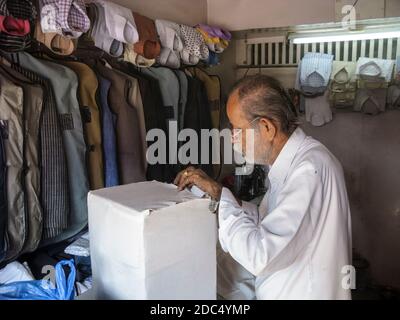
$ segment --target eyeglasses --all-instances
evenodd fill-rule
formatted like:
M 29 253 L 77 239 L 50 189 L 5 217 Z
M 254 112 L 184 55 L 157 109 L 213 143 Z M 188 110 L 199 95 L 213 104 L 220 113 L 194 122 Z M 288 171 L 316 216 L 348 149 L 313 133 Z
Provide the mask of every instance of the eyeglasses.
M 243 129 L 239 128 L 231 128 L 232 136 L 232 142 L 235 142 L 237 138 L 238 140 L 239 135 L 241 135 Z M 257 117 L 250 122 L 247 124 L 250 126 L 255 122 L 261 118 L 262 117 Z

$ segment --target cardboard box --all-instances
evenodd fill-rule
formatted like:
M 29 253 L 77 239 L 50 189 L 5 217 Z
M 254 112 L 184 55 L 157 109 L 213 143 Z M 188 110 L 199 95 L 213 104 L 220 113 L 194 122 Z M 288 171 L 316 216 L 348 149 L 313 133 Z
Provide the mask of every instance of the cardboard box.
M 210 200 L 197 198 L 188 191 L 178 192 L 176 186 L 153 181 L 127 185 L 90 192 L 88 198 L 90 243 L 93 278 L 93 290 L 95 299 L 216 299 L 216 254 L 217 232 L 216 215 L 211 213 L 208 208 Z

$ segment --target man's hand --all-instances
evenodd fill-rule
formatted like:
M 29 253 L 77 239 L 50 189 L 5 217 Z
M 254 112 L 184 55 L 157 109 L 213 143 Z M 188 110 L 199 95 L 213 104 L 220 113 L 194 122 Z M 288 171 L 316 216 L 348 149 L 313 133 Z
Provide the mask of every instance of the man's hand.
M 222 190 L 222 186 L 218 183 L 209 177 L 205 172 L 200 169 L 196 169 L 193 167 L 188 167 L 188 168 L 180 172 L 174 180 L 174 184 L 178 186 L 179 190 L 182 190 L 187 187 L 191 187 L 195 185 L 204 192 L 211 196 L 212 199 L 219 201 L 221 194 Z

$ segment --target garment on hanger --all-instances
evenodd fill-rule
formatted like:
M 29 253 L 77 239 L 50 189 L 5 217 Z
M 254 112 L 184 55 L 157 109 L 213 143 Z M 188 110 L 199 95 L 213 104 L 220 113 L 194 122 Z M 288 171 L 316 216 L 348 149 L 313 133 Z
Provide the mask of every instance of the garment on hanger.
M 119 180 L 121 184 L 127 184 L 146 180 L 146 167 L 147 163 L 145 159 L 145 151 L 146 145 L 142 138 L 140 123 L 138 112 L 139 104 L 138 84 L 137 80 L 117 70 L 108 68 L 99 63 L 96 67 L 97 72 L 103 77 L 111 81 L 111 86 L 109 92 L 109 104 L 112 111 L 117 116 L 116 127 L 117 144 L 118 156 Z M 134 94 L 137 104 L 135 105 L 131 104 Z
M 90 29 L 90 21 L 87 15 L 85 4 L 83 0 L 39 0 L 40 12 L 40 23 L 44 33 L 58 33 L 70 37 L 77 38 Z
M 356 73 L 358 75 L 359 79 L 376 82 L 391 82 L 392 76 L 394 65 L 394 60 L 381 59 L 375 58 L 370 58 L 360 57 L 357 62 L 357 66 Z
M 168 124 L 170 120 L 178 121 L 178 110 L 180 93 L 179 92 L 179 80 L 172 70 L 164 67 L 155 68 L 153 67 L 151 68 L 145 69 L 144 68 L 142 72 L 147 75 L 158 81 L 164 106 L 164 116 L 166 120 L 166 127 L 168 130 Z
M 88 6 L 88 12 L 92 22 L 92 27 L 90 31 L 90 35 L 94 42 L 95 46 L 103 50 L 110 55 L 116 57 L 120 57 L 123 53 L 123 45 L 121 41 L 115 38 L 108 32 L 105 15 L 105 11 L 104 7 L 97 3 L 93 3 Z
M 56 236 L 62 227 L 64 218 L 70 216 L 70 194 L 67 169 L 67 163 L 61 129 L 59 122 L 54 93 L 50 81 L 29 70 L 24 68 L 17 64 L 11 66 L 33 82 L 41 85 L 43 94 L 42 116 L 40 130 L 40 139 L 41 185 L 41 202 L 43 214 L 43 232 L 42 239 L 45 240 Z
M 333 56 L 328 54 L 316 53 L 306 53 L 303 58 L 301 62 L 301 66 L 300 70 L 299 81 L 301 91 L 307 94 L 318 94 L 323 93 L 326 89 L 328 85 L 331 73 L 332 68 Z
M 39 143 L 40 123 L 43 105 L 43 91 L 40 85 L 36 85 L 10 67 L 2 65 L 0 68 L 0 72 L 16 85 L 21 87 L 23 92 L 23 113 L 22 117 L 23 121 L 23 132 L 25 133 L 23 143 L 23 175 L 20 177 L 23 188 L 25 207 L 26 221 L 25 242 L 20 254 L 32 252 L 38 247 L 42 236 L 42 230 L 43 214 L 40 201 L 40 165 L 39 160 L 40 152 Z M 12 211 L 8 213 L 12 216 Z
M 0 120 L 0 213 L 1 211 L 0 218 L 0 264 L 4 258 L 7 250 L 6 235 L 7 224 L 8 214 L 8 210 L 7 199 L 8 199 L 6 182 L 7 172 L 6 158 L 5 149 L 5 140 L 7 137 L 7 130 L 6 126 L 7 122 Z
M 352 107 L 354 103 L 356 95 L 357 85 L 357 81 L 355 72 L 357 63 L 353 62 L 333 61 L 332 68 L 329 99 L 331 106 L 339 108 L 346 107 Z
M 134 44 L 134 51 L 138 54 L 142 56 L 147 59 L 154 59 L 159 56 L 161 48 L 156 29 L 155 22 L 151 19 L 135 12 L 133 14 L 139 37 L 139 41 Z
M 102 145 L 100 114 L 99 107 L 96 100 L 96 96 L 98 88 L 98 81 L 96 75 L 92 69 L 83 63 L 66 61 L 57 61 L 75 72 L 78 78 L 78 98 L 81 112 L 86 144 L 87 144 L 87 156 L 88 160 L 87 165 L 87 169 L 90 185 L 90 189 L 93 190 L 104 188 L 104 172 Z
M 221 98 L 221 85 L 220 80 L 218 76 L 208 75 L 205 71 L 200 68 L 196 67 L 187 68 L 191 74 L 196 77 L 203 82 L 206 90 L 211 111 L 211 116 L 213 128 L 219 129 L 220 125 Z
M 118 167 L 117 158 L 117 146 L 116 135 L 115 133 L 116 129 L 117 115 L 112 112 L 108 103 L 108 99 L 111 82 L 107 79 L 101 76 L 98 76 L 100 85 L 99 90 L 100 101 L 101 105 L 102 127 L 102 131 L 104 162 L 104 174 L 105 186 L 106 188 L 115 186 L 119 185 Z
M 331 109 L 329 104 L 328 97 L 329 92 L 327 90 L 322 96 L 312 97 L 305 97 L 305 105 L 306 121 L 310 122 L 314 126 L 321 126 L 332 121 L 333 118 Z
M 167 123 L 165 110 L 159 82 L 155 77 L 145 74 L 144 69 L 140 69 L 140 71 L 131 64 L 127 63 L 121 63 L 120 70 L 136 78 L 139 84 L 144 110 L 145 123 L 147 132 L 153 129 L 161 130 L 167 135 Z M 148 164 L 146 176 L 149 181 L 155 180 L 165 182 L 172 182 L 176 175 L 173 165 L 158 163 L 155 164 Z M 156 142 L 152 141 L 147 141 L 147 147 L 149 147 Z M 167 140 L 166 147 L 166 151 L 168 155 L 169 146 Z
M 358 89 L 354 107 L 354 111 L 362 112 L 366 114 L 372 115 L 376 115 L 380 113 L 385 111 L 387 96 L 387 89 L 380 88 L 380 89 Z
M 7 226 L 8 251 L 7 249 L 6 260 L 15 259 L 22 250 L 24 245 L 27 220 L 26 213 L 24 189 L 25 189 L 23 176 L 24 160 L 24 137 L 25 133 L 23 129 L 24 118 L 23 117 L 23 91 L 21 87 L 15 85 L 0 73 L 0 83 L 1 89 L 0 100 L 2 108 L 0 110 L 0 118 L 2 125 L 2 129 L 7 168 L 6 184 L 8 199 L 8 212 L 13 214 L 8 214 Z
M 400 107 L 400 87 L 397 85 L 393 85 L 389 87 L 387 95 L 387 102 L 388 108 L 393 109 L 399 109 Z
M 184 125 L 184 115 L 186 107 L 187 102 L 188 90 L 188 80 L 186 75 L 183 71 L 179 70 L 174 71 L 178 79 L 180 87 L 179 89 L 180 95 L 179 99 L 178 112 L 178 126 L 179 130 L 182 130 Z
M 37 59 L 26 53 L 19 53 L 19 61 L 21 66 L 48 78 L 54 91 L 55 103 L 58 113 L 58 118 L 60 122 L 68 169 L 68 178 L 70 194 L 70 199 L 71 211 L 69 216 L 63 216 L 57 217 L 58 224 L 49 232 L 56 237 L 45 240 L 43 244 L 53 243 L 64 240 L 74 235 L 87 226 L 87 206 L 86 197 L 89 189 L 89 185 L 87 176 L 85 163 L 86 149 L 83 132 L 83 128 L 77 96 L 77 89 L 78 83 L 77 76 L 69 69 L 53 62 Z
M 188 99 L 185 111 L 184 118 L 184 129 L 192 129 L 196 132 L 199 137 L 201 137 L 201 129 L 212 129 L 212 123 L 211 118 L 210 107 L 208 101 L 207 93 L 203 83 L 198 79 L 194 77 L 188 77 Z M 211 158 L 213 150 L 211 144 L 209 144 L 209 153 L 208 164 L 200 164 L 201 169 L 205 171 L 209 176 L 213 176 L 213 170 Z M 200 142 L 198 152 L 199 158 L 198 163 L 202 158 L 201 142 Z M 197 163 L 192 163 L 192 165 L 197 165 Z

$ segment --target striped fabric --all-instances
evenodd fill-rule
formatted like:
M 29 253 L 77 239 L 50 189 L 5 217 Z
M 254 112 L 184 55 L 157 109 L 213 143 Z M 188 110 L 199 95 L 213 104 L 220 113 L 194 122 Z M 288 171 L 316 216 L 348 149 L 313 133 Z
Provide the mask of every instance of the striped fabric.
M 327 87 L 330 78 L 332 66 L 333 59 L 333 55 L 318 53 L 306 53 L 302 60 L 301 70 L 300 75 L 300 85 L 303 87 L 310 87 L 314 88 Z
M 41 141 L 40 140 L 41 152 L 41 202 L 43 210 L 43 234 L 42 239 L 47 239 L 55 237 L 68 227 L 68 219 L 70 212 L 70 207 L 67 168 L 66 159 L 63 144 L 61 130 L 55 104 L 54 94 L 50 84 L 47 80 L 32 72 L 23 68 L 16 64 L 12 64 L 14 69 L 32 81 L 41 85 L 44 93 L 43 100 L 43 104 L 42 119 L 40 131 Z

